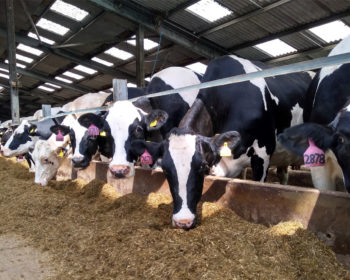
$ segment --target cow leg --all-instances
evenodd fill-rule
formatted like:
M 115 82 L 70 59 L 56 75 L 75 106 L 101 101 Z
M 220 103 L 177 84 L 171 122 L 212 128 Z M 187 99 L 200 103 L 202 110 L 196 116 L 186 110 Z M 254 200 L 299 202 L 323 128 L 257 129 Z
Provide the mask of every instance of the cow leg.
M 268 169 L 269 163 L 269 159 L 267 158 L 262 158 L 257 155 L 252 155 L 251 158 L 251 165 L 253 176 L 253 180 L 256 181 L 264 182 L 266 180 Z
M 280 167 L 277 167 L 277 176 L 279 179 L 280 184 L 287 185 L 288 183 L 289 174 L 288 173 L 288 166 L 284 166 Z

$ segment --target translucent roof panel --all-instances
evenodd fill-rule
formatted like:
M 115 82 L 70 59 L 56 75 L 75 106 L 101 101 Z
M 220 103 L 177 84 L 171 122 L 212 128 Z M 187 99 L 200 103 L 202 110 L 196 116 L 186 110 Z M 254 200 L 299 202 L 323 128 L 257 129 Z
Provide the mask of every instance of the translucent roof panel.
M 109 67 L 113 66 L 113 63 L 110 62 L 99 58 L 98 57 L 94 57 L 90 60 L 92 60 L 98 63 L 105 65 Z
M 56 42 L 47 38 L 40 36 L 41 41 L 50 45 L 52 45 L 56 43 Z M 37 35 L 35 33 L 29 32 L 28 35 L 30 37 L 37 40 Z
M 22 68 L 26 68 L 27 66 L 23 64 L 19 63 L 16 63 L 16 66 Z M 8 65 L 9 62 L 6 58 L 5 63 L 7 63 Z M 0 70 L 2 70 L 1 68 Z
M 8 74 L 0 73 L 0 77 L 2 77 L 8 79 L 9 79 L 9 75 Z
M 201 0 L 185 9 L 206 21 L 213 22 L 214 22 L 220 19 L 233 13 L 232 11 L 224 7 L 218 3 L 213 0 Z
M 75 69 L 88 74 L 93 74 L 97 72 L 97 71 L 91 68 L 83 66 L 84 65 L 79 65 L 73 68 Z
M 158 45 L 159 44 L 153 41 L 148 39 L 144 39 L 144 49 L 148 51 L 149 50 L 156 48 Z M 129 40 L 127 40 L 127 43 L 131 45 L 136 46 L 136 35 L 135 35 L 131 37 L 133 38 Z
M 63 26 L 52 21 L 48 20 L 44 18 L 41 18 L 36 25 L 44 29 L 54 33 L 62 36 L 66 34 L 69 30 L 70 29 Z
M 113 48 L 108 49 L 105 53 L 115 57 L 122 60 L 126 60 L 134 56 L 130 53 L 122 50 L 115 47 L 111 47 Z
M 198 62 L 196 63 L 190 64 L 186 66 L 188 68 L 200 74 L 204 74 L 206 70 L 207 67 L 208 66 L 200 62 Z
M 29 53 L 37 56 L 40 56 L 43 52 L 39 50 L 29 46 L 25 45 L 21 43 L 17 46 L 18 49 Z
M 291 46 L 287 44 L 279 39 L 276 39 L 263 43 L 255 45 L 256 48 L 263 51 L 268 54 L 274 57 L 290 53 L 296 52 L 297 50 Z
M 308 30 L 315 34 L 323 40 L 327 42 L 328 43 L 339 40 L 344 38 L 348 35 L 350 34 L 350 28 L 341 21 L 337 20 L 339 21 L 335 21 L 322 25 L 310 29 Z
M 136 84 L 132 83 L 128 82 L 130 83 L 127 83 L 127 87 L 137 88 L 135 87 L 137 87 Z
M 80 79 L 84 78 L 84 76 L 68 71 L 63 72 L 65 73 L 61 73 L 64 75 L 72 78 L 75 79 L 79 80 Z
M 34 60 L 31 58 L 18 54 L 16 54 L 16 59 L 19 60 L 29 63 L 32 63 Z
M 46 83 L 44 84 L 55 88 L 61 89 L 63 87 L 50 83 Z
M 4 68 L 0 68 L 0 71 L 8 73 L 9 71 L 9 70 Z
M 73 83 L 73 81 L 71 81 L 71 80 L 60 77 L 55 77 L 55 79 L 56 79 L 63 82 L 68 83 Z
M 49 92 L 52 92 L 56 90 L 53 89 L 48 87 L 42 86 L 38 86 L 39 89 Z
M 81 21 L 89 14 L 88 12 L 77 7 L 60 0 L 56 0 L 56 2 L 52 5 L 50 9 L 62 15 L 70 18 L 77 21 Z

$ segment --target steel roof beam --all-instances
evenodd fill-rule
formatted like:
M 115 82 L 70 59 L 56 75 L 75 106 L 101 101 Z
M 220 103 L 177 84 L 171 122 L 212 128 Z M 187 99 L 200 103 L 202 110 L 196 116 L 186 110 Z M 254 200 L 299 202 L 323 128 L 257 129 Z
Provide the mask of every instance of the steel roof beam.
M 185 32 L 173 25 L 171 26 L 165 21 L 160 20 L 162 19 L 157 20 L 152 16 L 146 13 L 141 12 L 131 8 L 124 4 L 120 5 L 114 3 L 110 0 L 88 0 L 91 2 L 107 10 L 115 13 L 119 15 L 132 21 L 142 25 L 146 28 L 154 32 L 160 33 L 165 37 L 170 40 L 188 49 L 205 57 L 212 59 L 219 56 L 223 55 L 227 52 L 219 47 L 212 47 L 208 46 L 210 42 L 205 43 L 204 40 L 194 35 L 189 32 Z
M 58 85 L 62 87 L 76 91 L 84 94 L 94 91 L 95 90 L 90 90 L 85 88 L 79 87 L 81 86 L 72 85 L 59 81 L 50 77 L 43 76 L 43 75 L 26 70 L 21 68 L 17 68 L 17 73 L 27 76 L 43 81 Z M 3 68 L 8 69 L 8 65 L 4 63 L 0 63 L 0 66 Z
M 68 51 L 60 49 L 51 48 L 51 46 L 45 43 L 40 44 L 38 41 L 29 37 L 23 36 L 17 33 L 16 34 L 16 41 L 30 46 L 38 49 L 46 53 L 51 53 L 65 58 L 81 65 L 92 68 L 101 72 L 105 74 L 109 74 L 117 76 L 121 78 L 131 79 L 134 80 L 135 78 L 133 75 L 124 71 L 118 70 L 104 66 L 96 62 L 92 61 L 88 61 L 83 58 L 76 55 Z M 6 37 L 6 31 L 2 28 L 0 28 L 0 36 Z

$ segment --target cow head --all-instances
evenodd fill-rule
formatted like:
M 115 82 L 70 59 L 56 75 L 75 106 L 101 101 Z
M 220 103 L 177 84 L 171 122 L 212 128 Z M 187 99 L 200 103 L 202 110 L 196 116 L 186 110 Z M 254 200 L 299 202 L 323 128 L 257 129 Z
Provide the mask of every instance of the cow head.
M 323 150 L 323 151 L 332 150 L 342 170 L 345 184 L 347 191 L 350 192 L 350 111 L 341 111 L 329 125 L 322 125 L 314 123 L 307 123 L 292 127 L 284 131 L 278 138 L 279 142 L 288 149 L 297 154 L 302 155 L 308 147 L 308 139 L 311 138 L 317 146 Z
M 118 101 L 110 108 L 105 118 L 94 114 L 88 114 L 82 115 L 79 119 L 79 123 L 87 128 L 92 124 L 100 130 L 104 130 L 106 138 L 99 138 L 101 144 L 99 144 L 99 148 L 105 150 L 113 148 L 113 151 L 104 151 L 111 154 L 112 160 L 109 165 L 109 169 L 112 175 L 117 178 L 125 178 L 134 176 L 134 162 L 136 159 L 131 151 L 131 141 L 139 139 L 146 139 L 152 131 L 160 129 L 165 123 L 168 117 L 166 112 L 159 110 L 153 110 L 147 113 L 129 101 Z
M 36 125 L 30 123 L 25 119 L 14 131 L 10 138 L 6 142 L 2 149 L 2 154 L 6 157 L 10 157 L 19 155 L 27 153 L 29 149 L 34 147 L 35 141 L 38 137 L 35 132 L 36 130 Z
M 47 185 L 49 180 L 50 180 L 55 176 L 59 166 L 67 150 L 61 147 L 53 148 L 48 141 L 38 140 L 35 145 L 34 150 L 32 154 L 32 157 L 34 161 L 35 169 L 35 183 L 45 186 Z
M 131 146 L 135 147 L 134 151 L 138 150 L 138 156 L 147 149 L 155 161 L 158 157 L 162 157 L 162 167 L 169 184 L 174 203 L 172 222 L 173 226 L 185 229 L 193 228 L 196 224 L 197 217 L 196 212 L 197 205 L 200 200 L 203 188 L 204 176 L 208 173 L 210 168 L 220 160 L 220 151 L 224 145 L 233 152 L 240 140 L 239 132 L 231 131 L 212 137 L 206 137 L 189 133 L 180 129 L 173 129 L 170 134 L 167 140 L 162 143 L 147 143 L 133 142 Z

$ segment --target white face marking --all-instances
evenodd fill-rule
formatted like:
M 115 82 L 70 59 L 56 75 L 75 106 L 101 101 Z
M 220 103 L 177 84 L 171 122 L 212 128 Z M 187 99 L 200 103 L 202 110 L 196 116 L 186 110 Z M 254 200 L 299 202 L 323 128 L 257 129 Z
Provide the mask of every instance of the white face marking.
M 129 126 L 133 123 L 135 119 L 141 120 L 141 116 L 139 110 L 143 115 L 147 115 L 147 114 L 135 106 L 129 101 L 125 100 L 126 101 L 119 101 L 115 102 L 111 108 L 109 109 L 109 113 L 106 119 L 110 127 L 112 136 L 114 140 L 115 148 L 114 154 L 112 160 L 109 165 L 111 167 L 115 165 L 126 165 L 130 167 L 130 173 L 128 174 L 128 178 L 134 175 L 134 164 L 127 161 L 127 156 L 125 147 L 125 143 L 129 136 Z
M 292 109 L 291 114 L 292 112 L 292 118 L 290 126 L 298 125 L 299 124 L 303 123 L 303 109 L 299 106 L 298 102 Z
M 151 78 L 158 77 L 163 80 L 166 84 L 170 85 L 174 89 L 182 87 L 200 84 L 200 81 L 196 74 L 191 70 L 186 68 L 178 67 L 169 67 L 155 74 Z M 179 94 L 187 104 L 191 107 L 198 93 L 198 89 L 191 90 L 179 93 Z
M 176 223 L 182 220 L 192 220 L 195 218 L 195 214 L 190 211 L 187 205 L 187 190 L 186 185 L 188 180 L 191 167 L 192 158 L 195 153 L 196 141 L 196 135 L 171 135 L 169 138 L 169 152 L 174 163 L 177 175 L 179 191 L 179 195 L 182 199 L 182 203 L 180 211 L 173 215 L 173 219 Z
M 35 146 L 32 156 L 35 163 L 35 183 L 45 186 L 49 183 L 47 182 L 54 177 L 57 171 L 60 164 L 60 160 L 57 156 L 54 150 L 52 150 L 50 144 L 46 141 L 42 140 L 38 140 Z
M 27 120 L 23 120 L 19 126 L 14 130 L 14 132 L 5 144 L 2 149 L 4 153 L 4 156 L 7 157 L 17 156 L 28 152 L 30 148 L 34 148 L 35 142 L 40 138 L 29 136 L 32 140 L 20 145 L 14 150 L 11 150 L 9 147 L 13 139 L 16 134 L 20 134 L 24 132 L 25 126 L 30 126 L 29 122 Z
M 74 131 L 76 143 L 75 152 L 74 150 L 73 158 L 80 158 L 84 157 L 80 152 L 79 150 L 80 144 L 85 134 L 88 129 L 81 125 L 80 124 L 77 120 L 74 120 L 71 124 L 70 126 Z
M 272 93 L 268 87 L 267 83 L 266 83 L 265 79 L 261 78 L 256 78 L 258 79 L 253 79 L 249 81 L 249 82 L 253 84 L 259 88 L 261 92 L 264 104 L 264 108 L 266 112 L 267 110 L 267 105 L 265 95 L 265 87 L 267 88 L 270 94 L 271 97 L 275 102 L 277 106 L 279 102 L 279 99 L 275 96 Z M 262 69 L 255 65 L 250 61 L 242 58 L 240 58 L 234 55 L 231 55 L 232 58 L 237 61 L 243 66 L 245 73 L 250 73 L 255 72 L 263 70 Z
M 260 147 L 259 148 L 258 141 L 259 140 L 255 140 L 251 146 L 247 149 L 246 154 L 242 154 L 239 158 L 235 159 L 231 157 L 222 157 L 220 161 L 217 165 L 213 166 L 210 173 L 216 176 L 233 177 L 238 176 L 242 170 L 250 165 L 250 157 L 247 156 L 248 151 L 249 153 L 250 148 L 254 148 L 255 154 L 264 160 L 263 169 L 263 175 L 260 181 L 264 182 L 266 175 L 266 171 L 269 165 L 269 161 L 270 157 L 266 152 L 266 146 Z

